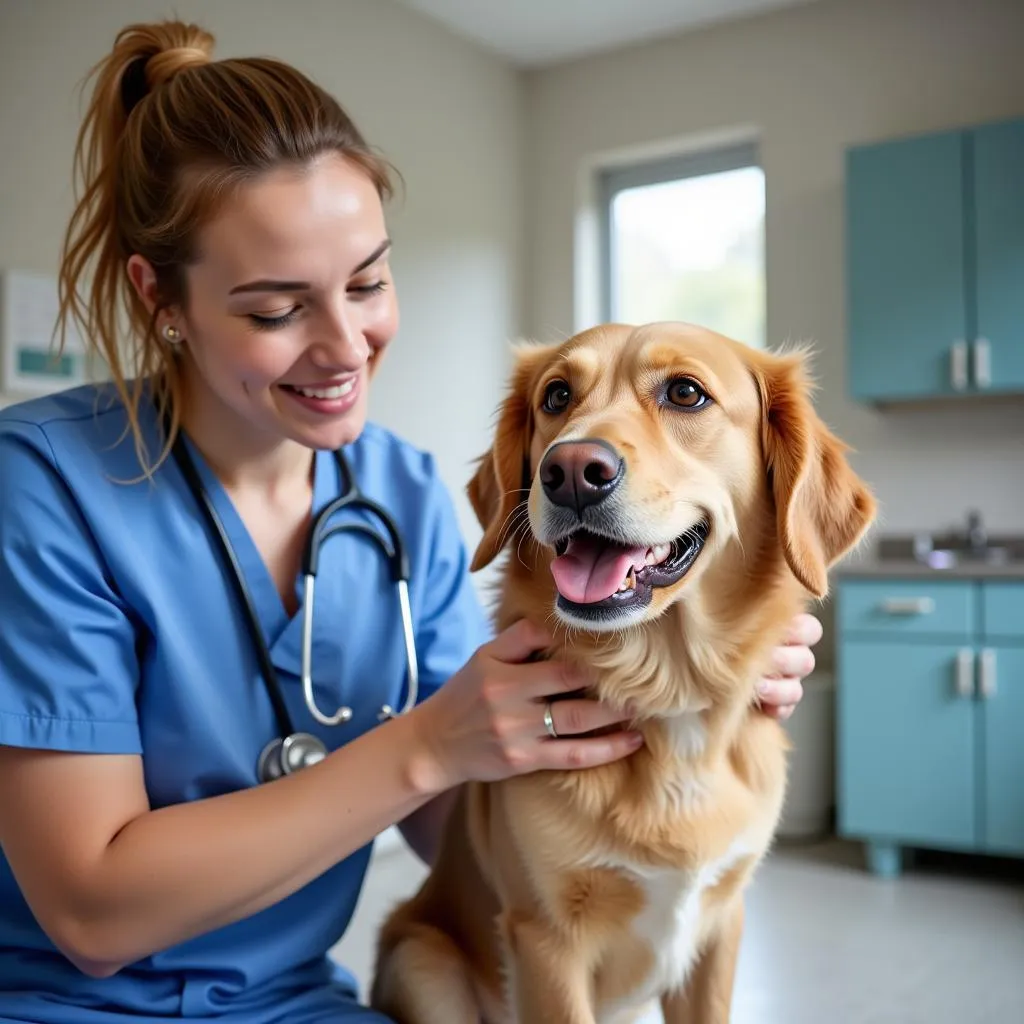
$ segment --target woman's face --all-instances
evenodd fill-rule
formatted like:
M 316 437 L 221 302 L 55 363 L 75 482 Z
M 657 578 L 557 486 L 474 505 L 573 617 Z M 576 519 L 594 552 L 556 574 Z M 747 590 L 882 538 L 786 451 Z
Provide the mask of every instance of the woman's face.
M 289 439 L 311 448 L 334 449 L 357 438 L 366 420 L 368 384 L 377 359 L 398 329 L 398 311 L 388 259 L 389 245 L 381 200 L 365 171 L 332 153 L 307 168 L 275 171 L 240 190 L 201 232 L 198 262 L 187 269 L 188 308 L 168 318 L 184 335 L 188 397 L 214 407 L 223 426 L 266 436 L 267 442 Z

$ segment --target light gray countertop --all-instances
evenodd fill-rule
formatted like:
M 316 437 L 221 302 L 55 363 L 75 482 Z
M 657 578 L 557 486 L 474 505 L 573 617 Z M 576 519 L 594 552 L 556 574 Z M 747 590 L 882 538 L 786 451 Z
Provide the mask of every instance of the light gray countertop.
M 929 550 L 934 552 L 935 564 L 929 564 L 913 556 L 921 546 L 921 538 L 903 535 L 882 537 L 875 544 L 858 551 L 835 569 L 836 578 L 874 578 L 883 579 L 1024 580 L 1024 535 L 1006 535 L 988 538 L 989 545 L 1005 556 L 997 560 L 969 556 L 962 537 L 948 535 L 929 538 L 921 550 L 922 557 L 928 557 Z M 950 559 L 953 564 L 943 564 Z
M 857 562 L 837 567 L 834 573 L 838 579 L 856 579 L 860 578 L 934 580 L 939 581 L 946 579 L 961 580 L 983 579 L 1024 581 L 1024 561 L 1016 561 L 1005 564 L 990 564 L 979 562 L 964 562 L 948 568 L 933 568 L 912 559 L 879 559 L 869 558 Z

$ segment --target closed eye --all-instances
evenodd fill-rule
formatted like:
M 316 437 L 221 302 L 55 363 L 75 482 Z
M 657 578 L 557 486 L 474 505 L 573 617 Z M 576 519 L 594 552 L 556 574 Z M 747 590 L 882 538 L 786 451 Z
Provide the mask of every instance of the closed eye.
M 264 330 L 279 329 L 293 322 L 297 317 L 302 307 L 297 305 L 279 315 L 267 315 L 255 313 L 247 314 L 250 321 L 257 329 Z
M 387 282 L 382 279 L 371 284 L 355 286 L 350 287 L 351 292 L 364 296 L 374 295 L 383 292 L 387 287 Z

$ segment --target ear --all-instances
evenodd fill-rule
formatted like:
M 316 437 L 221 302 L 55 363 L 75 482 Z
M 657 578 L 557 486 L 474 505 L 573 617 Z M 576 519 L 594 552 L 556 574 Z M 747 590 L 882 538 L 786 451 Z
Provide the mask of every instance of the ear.
M 763 452 L 776 510 L 778 532 L 790 569 L 805 588 L 818 599 L 828 594 L 828 569 L 858 543 L 875 518 L 877 502 L 865 483 L 854 473 L 847 459 L 848 446 L 838 439 L 818 416 L 811 401 L 812 385 L 806 373 L 806 357 L 802 352 L 794 355 L 761 355 L 755 375 L 761 392 Z
M 529 458 L 533 421 L 531 406 L 532 392 L 537 373 L 555 350 L 555 346 L 525 345 L 515 349 L 515 362 L 508 393 L 500 407 L 498 421 L 491 449 L 477 460 L 476 470 L 467 487 L 467 494 L 484 534 L 475 552 L 471 567 L 474 572 L 488 565 L 500 552 L 518 524 L 513 522 L 512 517 L 519 505 L 527 500 L 530 475 Z

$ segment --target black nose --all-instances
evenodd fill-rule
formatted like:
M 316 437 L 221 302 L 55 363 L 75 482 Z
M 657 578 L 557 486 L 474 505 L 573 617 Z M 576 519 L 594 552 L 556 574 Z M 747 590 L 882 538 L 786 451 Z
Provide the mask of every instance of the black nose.
M 540 466 L 540 479 L 546 495 L 554 504 L 573 509 L 579 514 L 587 507 L 603 500 L 616 489 L 624 473 L 624 461 L 607 442 L 593 440 L 560 442 L 549 449 Z

